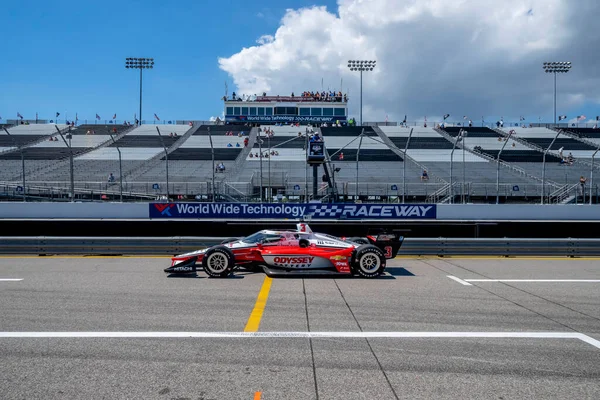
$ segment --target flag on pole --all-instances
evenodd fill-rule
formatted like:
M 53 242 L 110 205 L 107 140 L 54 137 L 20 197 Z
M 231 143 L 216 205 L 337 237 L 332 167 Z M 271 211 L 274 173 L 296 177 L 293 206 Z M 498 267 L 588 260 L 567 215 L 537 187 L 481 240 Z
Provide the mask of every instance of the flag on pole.
M 388 115 L 386 114 L 385 122 L 387 123 L 388 121 Z
M 21 112 L 17 112 L 17 117 L 21 119 L 21 121 L 24 117 L 19 113 Z
M 520 121 L 524 121 L 525 119 L 522 115 L 520 118 Z
M 114 120 L 116 120 L 116 113 L 115 113 L 112 118 Z
M 404 124 L 406 124 L 407 120 L 407 115 L 405 115 L 404 120 L 401 122 Z
M 584 115 L 579 115 L 581 116 L 577 116 L 577 121 L 584 120 L 586 119 L 586 116 Z
M 59 112 L 56 112 L 56 117 L 57 119 L 60 114 Z
M 96 115 L 96 119 L 99 120 L 102 118 L 97 114 Z
M 443 117 L 444 121 L 445 120 L 451 115 L 449 114 L 445 114 Z M 426 122 L 426 119 L 425 120 Z
M 559 117 L 559 121 L 561 121 L 567 118 L 567 117 L 566 115 L 562 115 L 560 116 Z
M 76 112 L 76 115 L 75 122 L 78 122 L 78 115 Z
M 465 116 L 463 116 L 463 119 L 466 120 L 468 118 L 465 114 Z
M 160 121 L 160 118 L 158 117 L 156 113 L 154 113 L 154 115 L 155 119 Z

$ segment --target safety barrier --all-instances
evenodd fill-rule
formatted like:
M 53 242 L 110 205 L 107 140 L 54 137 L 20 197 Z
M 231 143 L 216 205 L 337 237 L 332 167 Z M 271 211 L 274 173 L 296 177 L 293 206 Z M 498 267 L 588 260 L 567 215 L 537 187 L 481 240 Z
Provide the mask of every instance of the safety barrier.
M 0 237 L 0 254 L 66 255 L 176 255 L 221 243 L 226 238 L 216 237 L 55 237 L 39 236 L 37 237 Z M 567 257 L 590 256 L 600 256 L 600 239 L 582 239 L 576 238 L 554 239 L 478 238 L 406 238 L 397 255 L 424 255 L 443 256 L 466 255 L 521 256 L 563 256 Z

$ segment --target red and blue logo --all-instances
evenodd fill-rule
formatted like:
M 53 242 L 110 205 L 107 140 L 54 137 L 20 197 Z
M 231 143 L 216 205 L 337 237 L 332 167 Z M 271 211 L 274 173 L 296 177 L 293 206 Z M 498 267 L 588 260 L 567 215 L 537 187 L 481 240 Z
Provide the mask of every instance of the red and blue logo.
M 175 205 L 176 204 L 154 204 L 155 209 L 159 212 L 161 216 L 167 216 L 172 217 L 172 215 L 170 211 Z

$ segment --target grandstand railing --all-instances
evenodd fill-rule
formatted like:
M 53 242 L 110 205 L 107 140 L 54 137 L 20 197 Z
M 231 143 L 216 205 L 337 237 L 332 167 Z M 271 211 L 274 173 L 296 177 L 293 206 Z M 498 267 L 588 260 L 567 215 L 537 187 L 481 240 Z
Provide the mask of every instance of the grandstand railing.
M 453 121 L 449 120 L 444 121 L 432 120 L 425 123 L 422 121 L 408 121 L 404 122 L 390 121 L 383 121 L 363 122 L 363 126 L 382 126 L 429 127 L 434 127 L 439 126 L 443 123 L 445 126 L 464 127 L 468 127 L 468 120 Z M 527 122 L 523 121 L 519 122 L 511 121 L 507 121 L 501 126 L 505 128 L 516 127 L 544 127 L 549 129 L 558 128 L 562 129 L 573 128 L 592 128 L 600 126 L 600 121 L 596 122 L 580 123 L 557 123 Z M 498 128 L 496 122 L 486 121 L 475 121 L 474 119 L 472 126 L 477 127 Z
M 541 190 L 541 186 L 536 184 L 526 185 L 500 184 L 497 192 L 495 183 L 455 183 L 454 195 L 457 202 L 469 203 L 474 199 L 478 201 L 495 200 L 497 195 L 502 199 L 513 199 L 519 202 L 539 202 Z M 25 189 L 25 195 L 30 199 L 48 201 L 70 201 L 68 182 L 30 182 Z M 215 185 L 217 195 L 228 196 L 228 201 L 258 202 L 260 198 L 259 188 L 248 182 L 220 182 Z M 119 182 L 110 183 L 104 182 L 76 182 L 75 191 L 76 200 L 86 201 L 106 194 L 115 201 L 119 196 Z M 435 183 L 409 183 L 405 195 L 407 203 L 440 203 L 448 198 L 430 196 L 436 192 L 444 193 L 448 191 L 447 184 L 444 188 Z M 153 189 L 153 182 L 124 182 L 123 189 L 125 201 L 142 201 L 155 200 L 167 195 L 166 186 L 162 185 L 157 189 Z M 401 202 L 403 197 L 401 186 L 397 186 L 399 190 L 392 190 L 389 184 L 359 183 L 358 193 L 360 198 L 367 198 L 371 201 Z M 211 182 L 169 182 L 169 193 L 173 196 L 182 196 L 187 199 L 193 199 L 199 195 L 203 201 L 210 201 L 212 193 Z M 566 204 L 570 202 L 588 203 L 590 191 L 587 185 L 583 192 L 579 183 L 565 186 L 547 195 L 545 200 L 545 204 Z M 305 182 L 288 182 L 285 186 L 273 189 L 273 198 L 278 192 L 290 199 L 305 200 L 307 196 Z M 0 183 L 0 195 L 5 198 L 9 197 L 19 201 L 23 195 L 19 183 L 13 182 Z M 357 184 L 350 182 L 336 183 L 339 196 L 345 196 L 350 200 L 355 198 Z M 318 199 L 326 198 L 330 193 L 328 185 L 324 184 L 318 187 Z M 592 189 L 593 204 L 598 203 L 599 190 L 596 183 Z M 312 200 L 312 181 L 308 188 L 308 200 Z M 297 184 L 301 189 L 295 190 Z

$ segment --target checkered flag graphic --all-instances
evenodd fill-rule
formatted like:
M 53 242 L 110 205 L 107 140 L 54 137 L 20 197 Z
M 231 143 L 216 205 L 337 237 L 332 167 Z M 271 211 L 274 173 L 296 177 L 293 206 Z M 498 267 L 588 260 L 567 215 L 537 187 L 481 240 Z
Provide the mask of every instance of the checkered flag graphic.
M 325 204 L 327 205 L 311 205 L 310 207 L 309 214 L 313 217 L 339 217 L 343 211 L 342 207 L 335 205 L 331 205 Z

